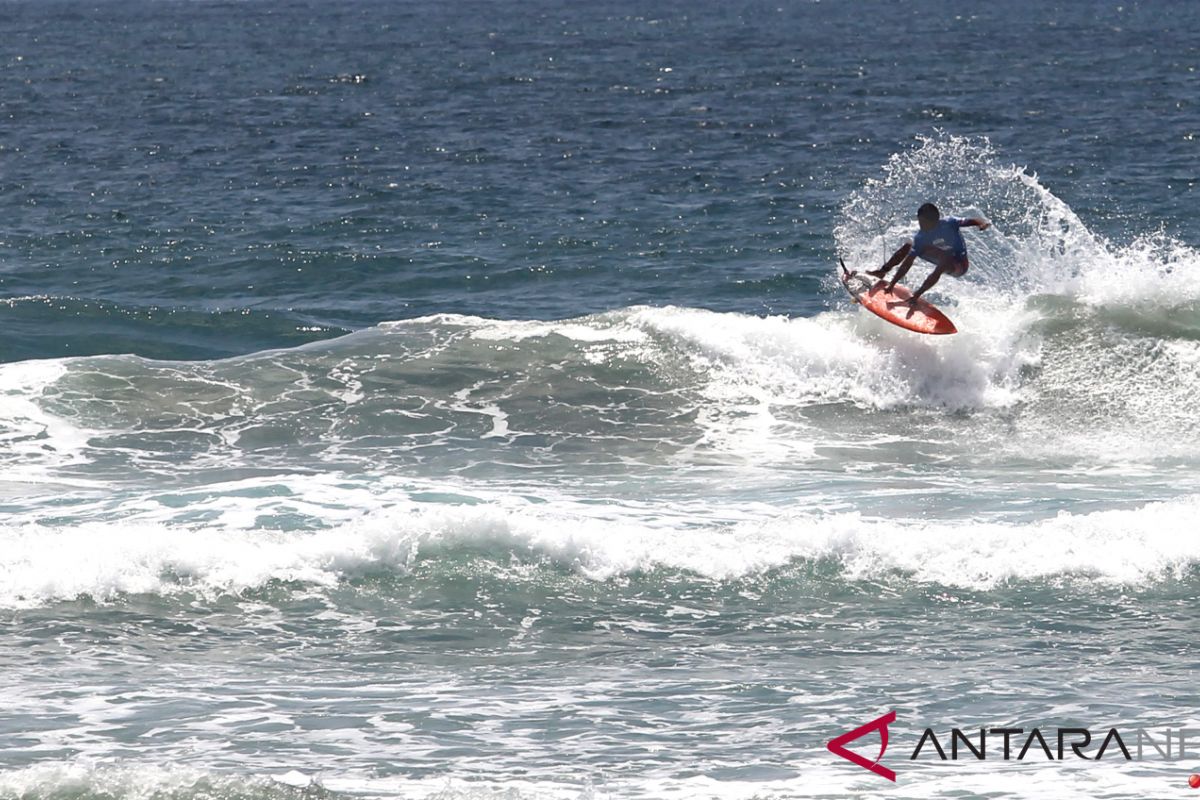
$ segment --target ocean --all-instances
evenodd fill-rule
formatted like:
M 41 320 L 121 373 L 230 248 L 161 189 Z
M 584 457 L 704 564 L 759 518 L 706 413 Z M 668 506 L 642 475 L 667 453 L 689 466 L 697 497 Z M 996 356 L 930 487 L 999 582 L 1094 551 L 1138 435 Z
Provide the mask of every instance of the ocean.
M 0 37 L 0 799 L 417 798 L 423 800 L 1186 797 L 1200 760 L 1200 543 L 1200 171 L 1200 5 L 1187 2 L 598 2 L 373 0 L 2 0 Z M 875 268 L 914 231 L 917 205 L 994 223 L 966 233 L 972 268 L 928 295 L 958 324 L 957 336 L 918 337 L 856 309 L 836 281 L 836 261 Z M 848 746 L 896 781 L 831 752 L 829 741 L 892 712 L 895 721 Z M 1060 754 L 1063 729 L 1088 730 L 1087 758 Z M 1174 733 L 1194 737 L 1164 756 L 1146 746 Z M 1131 757 L 1098 748 L 1117 729 Z M 952 735 L 988 738 L 980 759 Z M 918 742 L 932 730 L 947 758 Z

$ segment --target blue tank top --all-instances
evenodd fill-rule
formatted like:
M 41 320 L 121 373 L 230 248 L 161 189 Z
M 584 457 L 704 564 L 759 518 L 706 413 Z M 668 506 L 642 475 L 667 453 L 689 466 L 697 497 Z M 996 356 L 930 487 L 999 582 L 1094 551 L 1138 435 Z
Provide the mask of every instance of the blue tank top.
M 928 231 L 919 231 L 914 235 L 912 247 L 915 253 L 923 259 L 936 264 L 941 257 L 941 253 L 950 252 L 956 257 L 965 257 L 967 252 L 965 243 L 959 229 L 964 221 L 958 217 L 945 217 L 940 220 L 934 228 Z M 926 248 L 933 248 L 936 252 L 932 252 L 926 255 Z

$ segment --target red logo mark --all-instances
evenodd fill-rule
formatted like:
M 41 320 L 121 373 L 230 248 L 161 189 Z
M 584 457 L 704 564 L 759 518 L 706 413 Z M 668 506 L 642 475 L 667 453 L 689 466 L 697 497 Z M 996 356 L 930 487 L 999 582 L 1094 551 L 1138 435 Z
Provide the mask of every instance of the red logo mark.
M 831 752 L 893 782 L 896 782 L 896 773 L 880 764 L 888 744 L 888 725 L 896 720 L 896 711 L 891 711 L 875 720 L 835 738 L 828 743 L 827 748 Z M 881 741 L 881 747 L 878 756 L 873 763 L 860 755 L 847 749 L 845 745 L 875 730 L 879 730 Z
M 1200 774 L 1192 774 L 1189 778 L 1188 782 L 1190 787 L 1194 789 L 1200 788 Z

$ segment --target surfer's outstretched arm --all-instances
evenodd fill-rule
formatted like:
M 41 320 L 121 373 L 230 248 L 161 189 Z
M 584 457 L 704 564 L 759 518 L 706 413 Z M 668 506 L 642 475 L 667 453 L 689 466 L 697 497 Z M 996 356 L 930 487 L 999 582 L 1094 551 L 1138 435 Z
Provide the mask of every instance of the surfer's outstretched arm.
M 891 257 L 879 270 L 867 271 L 866 274 L 880 278 L 884 277 L 889 271 L 903 260 L 908 254 L 911 249 L 911 243 L 906 243 L 899 247 Z
M 982 231 L 987 229 L 991 223 L 984 219 L 980 218 L 970 218 L 961 220 L 960 227 L 977 227 Z

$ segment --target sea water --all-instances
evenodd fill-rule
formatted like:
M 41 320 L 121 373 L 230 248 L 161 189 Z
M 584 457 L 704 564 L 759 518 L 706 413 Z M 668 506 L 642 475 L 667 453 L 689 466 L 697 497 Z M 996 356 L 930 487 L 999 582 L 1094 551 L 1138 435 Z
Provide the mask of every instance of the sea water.
M 641 3 L 115 0 L 8 0 L 0 15 L 0 798 L 530 798 L 1073 797 L 1183 796 L 1200 751 L 1169 760 L 1002 758 L 994 738 L 985 760 L 909 759 L 920 732 L 1032 727 L 1130 731 L 1199 728 L 1200 226 L 1195 215 L 1200 144 L 1200 13 L 1194 3 Z M 994 223 L 966 233 L 972 270 L 929 294 L 959 326 L 955 337 L 917 337 L 856 309 L 835 282 L 835 259 L 875 268 L 914 231 L 917 204 Z M 826 742 L 891 710 L 890 782 L 828 752 Z M 873 761 L 880 743 L 867 737 L 853 746 Z

